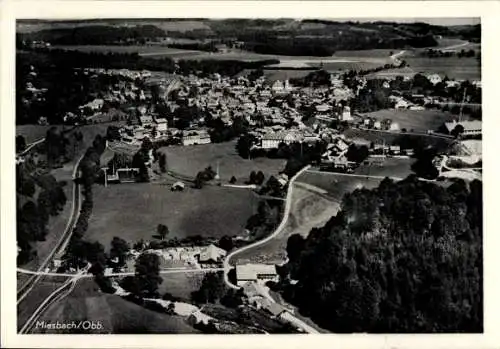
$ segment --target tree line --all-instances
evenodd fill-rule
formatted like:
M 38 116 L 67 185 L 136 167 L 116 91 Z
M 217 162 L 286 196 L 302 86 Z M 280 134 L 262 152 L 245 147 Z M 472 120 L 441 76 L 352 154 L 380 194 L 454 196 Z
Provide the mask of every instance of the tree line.
M 482 197 L 482 182 L 476 180 L 468 184 L 458 179 L 447 188 L 431 183 L 419 181 L 413 175 L 397 183 L 386 178 L 373 190 L 359 189 L 345 195 L 339 212 L 322 228 L 314 228 L 306 239 L 296 234 L 289 238 L 287 245 L 289 263 L 279 271 L 285 281 L 277 286 L 287 300 L 298 306 L 302 314 L 309 316 L 318 324 L 334 332 L 406 333 L 483 332 Z

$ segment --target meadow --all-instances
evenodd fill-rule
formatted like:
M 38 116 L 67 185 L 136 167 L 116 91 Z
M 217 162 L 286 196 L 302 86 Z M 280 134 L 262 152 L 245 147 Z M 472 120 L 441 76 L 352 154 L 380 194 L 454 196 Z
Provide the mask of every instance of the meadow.
M 444 112 L 439 110 L 405 110 L 384 109 L 362 115 L 366 117 L 371 117 L 381 121 L 385 119 L 389 119 L 399 124 L 400 129 L 406 128 L 408 131 L 413 130 L 417 132 L 422 131 L 426 132 L 428 130 L 436 130 L 445 122 L 451 121 L 457 116 L 448 112 Z
M 177 333 L 199 333 L 195 329 L 188 325 L 182 317 L 163 314 L 152 311 L 116 296 L 99 292 L 97 285 L 90 279 L 82 279 L 70 295 L 53 305 L 38 320 L 53 323 L 58 322 L 63 323 L 85 321 L 101 322 L 102 329 L 83 331 L 80 333 L 105 334 L 143 334 L 148 333 L 152 334 Z M 45 330 L 39 329 L 34 333 L 61 334 L 62 330 Z
M 140 239 L 151 241 L 156 233 L 156 228 L 159 223 L 167 225 L 170 231 L 168 238 L 182 238 L 188 236 L 199 235 L 219 238 L 225 235 L 238 235 L 242 233 L 248 219 L 257 209 L 258 199 L 250 190 L 207 185 L 201 189 L 195 189 L 188 186 L 183 192 L 172 192 L 169 185 L 149 183 L 126 183 L 107 186 L 95 185 L 93 191 L 94 206 L 88 229 L 84 236 L 87 241 L 99 241 L 108 251 L 110 247 L 110 242 L 114 236 L 119 236 L 131 244 Z
M 267 179 L 271 175 L 276 175 L 285 168 L 286 161 L 281 159 L 255 158 L 257 159 L 245 159 L 239 156 L 236 151 L 236 141 L 190 146 L 173 146 L 160 148 L 159 151 L 165 153 L 167 157 L 167 165 L 168 169 L 185 176 L 194 178 L 198 172 L 209 166 L 216 170 L 219 163 L 219 174 L 222 181 L 229 181 L 233 175 L 237 180 L 237 184 L 241 184 L 248 179 L 251 171 L 262 171 Z
M 448 78 L 458 80 L 481 80 L 481 66 L 476 58 L 466 57 L 461 58 L 455 57 L 430 58 L 424 57 L 411 57 L 409 56 L 402 58 L 408 63 L 410 68 L 417 73 L 428 74 L 438 74 L 442 76 L 448 76 Z

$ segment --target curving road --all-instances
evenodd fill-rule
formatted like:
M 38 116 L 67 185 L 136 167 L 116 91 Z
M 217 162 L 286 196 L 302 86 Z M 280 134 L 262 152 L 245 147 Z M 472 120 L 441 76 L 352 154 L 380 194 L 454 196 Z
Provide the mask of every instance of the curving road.
M 288 186 L 285 207 L 282 220 L 276 230 L 264 239 L 255 242 L 249 245 L 247 245 L 230 253 L 224 260 L 224 281 L 228 287 L 235 289 L 241 288 L 231 283 L 228 278 L 228 274 L 230 270 L 230 261 L 233 257 L 242 252 L 256 247 L 266 243 L 271 240 L 281 232 L 285 226 L 288 220 L 289 213 L 291 208 L 293 189 L 293 184 L 299 176 L 310 168 L 310 165 L 307 165 L 291 178 L 288 184 Z

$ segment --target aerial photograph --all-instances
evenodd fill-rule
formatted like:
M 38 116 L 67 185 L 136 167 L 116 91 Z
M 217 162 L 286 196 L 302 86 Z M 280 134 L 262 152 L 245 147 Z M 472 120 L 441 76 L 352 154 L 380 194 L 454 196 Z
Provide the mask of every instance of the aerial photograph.
M 16 21 L 15 102 L 17 281 L 17 334 L 204 334 L 483 333 L 483 240 L 481 18 L 351 18 L 347 19 L 249 18 L 153 18 L 25 19 Z

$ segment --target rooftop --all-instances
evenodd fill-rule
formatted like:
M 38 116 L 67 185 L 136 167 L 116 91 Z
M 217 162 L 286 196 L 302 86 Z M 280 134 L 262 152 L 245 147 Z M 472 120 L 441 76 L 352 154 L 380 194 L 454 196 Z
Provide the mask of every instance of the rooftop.
M 236 275 L 238 280 L 256 280 L 258 275 L 260 274 L 277 275 L 277 273 L 275 265 L 267 264 L 246 264 L 242 265 L 236 265 Z

